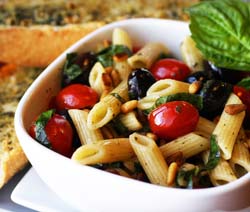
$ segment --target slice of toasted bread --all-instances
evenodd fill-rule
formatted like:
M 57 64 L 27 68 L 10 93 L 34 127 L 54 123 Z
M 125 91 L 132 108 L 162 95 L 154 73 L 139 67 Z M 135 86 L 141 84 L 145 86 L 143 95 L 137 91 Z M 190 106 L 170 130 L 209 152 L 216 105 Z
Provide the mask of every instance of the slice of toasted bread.
M 15 134 L 13 119 L 14 121 L 14 115 L 17 104 L 24 92 L 34 79 L 38 75 L 39 71 L 35 69 L 26 69 L 16 68 L 12 65 L 8 65 L 0 67 L 0 125 L 0 188 L 4 185 L 20 170 L 28 163 L 28 161 L 19 143 Z M 11 76 L 5 76 L 10 75 Z
M 188 1 L 180 0 L 127 0 L 109 0 L 105 1 L 101 0 L 87 0 L 83 1 L 77 0 L 66 1 L 60 0 L 55 1 L 41 0 L 37 1 L 25 0 L 20 0 L 13 3 L 6 1 L 6 4 L 0 6 L 0 28 L 0 61 L 17 64 L 21 66 L 36 67 L 44 67 L 51 63 L 55 58 L 72 44 L 87 34 L 98 28 L 104 24 L 123 19 L 138 17 L 165 18 L 187 20 L 188 16 L 183 12 L 183 8 L 187 7 L 194 3 L 196 3 L 200 0 L 192 0 Z

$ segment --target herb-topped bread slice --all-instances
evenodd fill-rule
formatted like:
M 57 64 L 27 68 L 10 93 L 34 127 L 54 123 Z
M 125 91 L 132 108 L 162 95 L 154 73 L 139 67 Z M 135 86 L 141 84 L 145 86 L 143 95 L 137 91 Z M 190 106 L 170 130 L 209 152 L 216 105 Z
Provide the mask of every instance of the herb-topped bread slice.
M 0 61 L 14 63 L 22 66 L 37 67 L 45 67 L 50 63 L 61 53 L 72 44 L 87 34 L 105 24 L 115 21 L 130 18 L 146 17 L 159 18 L 166 18 L 186 20 L 188 16 L 183 13 L 183 8 L 187 7 L 194 3 L 198 2 L 198 0 L 182 1 L 184 0 L 135 0 L 109 0 L 105 1 L 99 0 L 87 0 L 83 1 L 77 0 L 68 1 L 58 0 L 54 1 L 42 0 L 35 1 L 27 0 L 19 1 L 8 1 L 4 4 L 0 5 Z

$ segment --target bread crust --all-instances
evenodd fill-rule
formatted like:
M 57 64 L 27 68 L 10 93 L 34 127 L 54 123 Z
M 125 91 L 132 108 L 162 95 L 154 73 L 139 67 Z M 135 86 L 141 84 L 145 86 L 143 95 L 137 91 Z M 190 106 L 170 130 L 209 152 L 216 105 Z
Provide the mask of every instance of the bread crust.
M 74 43 L 89 33 L 95 30 L 104 25 L 104 23 L 100 22 L 93 22 L 80 25 L 69 25 L 61 27 L 50 26 L 48 25 L 43 26 L 23 27 L 18 26 L 8 27 L 0 27 L 0 44 L 1 48 L 0 55 L 0 61 L 8 63 L 14 63 L 14 64 L 26 67 L 45 67 L 51 63 L 55 58 Z

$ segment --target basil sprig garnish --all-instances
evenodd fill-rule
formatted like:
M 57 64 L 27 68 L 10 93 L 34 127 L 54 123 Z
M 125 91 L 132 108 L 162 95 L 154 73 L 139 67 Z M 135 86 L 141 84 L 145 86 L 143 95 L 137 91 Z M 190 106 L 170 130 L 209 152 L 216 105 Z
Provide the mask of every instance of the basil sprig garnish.
M 75 64 L 76 61 L 78 57 L 77 53 L 70 53 L 68 54 L 67 54 L 65 63 L 63 69 L 63 74 L 68 76 L 67 77 L 72 81 L 73 80 L 82 74 L 83 70 L 81 68 L 78 64 Z
M 110 45 L 110 46 L 104 49 L 97 53 L 97 59 L 104 67 L 108 67 L 113 65 L 113 57 L 114 55 L 123 54 L 123 53 L 128 55 L 129 56 L 133 55 L 129 48 L 123 45 Z
M 191 35 L 196 44 L 206 59 L 213 62 L 216 66 L 230 69 L 250 71 L 250 30 L 249 26 L 250 18 L 250 5 L 247 3 L 240 0 L 220 0 L 216 1 L 205 1 L 197 4 L 191 7 L 186 10 L 190 17 L 190 27 Z
M 45 127 L 48 121 L 50 120 L 53 115 L 55 111 L 53 110 L 49 110 L 44 112 L 40 115 L 35 123 L 35 130 L 36 140 L 43 145 L 49 148 L 51 148 L 51 145 L 48 139 L 45 131 Z

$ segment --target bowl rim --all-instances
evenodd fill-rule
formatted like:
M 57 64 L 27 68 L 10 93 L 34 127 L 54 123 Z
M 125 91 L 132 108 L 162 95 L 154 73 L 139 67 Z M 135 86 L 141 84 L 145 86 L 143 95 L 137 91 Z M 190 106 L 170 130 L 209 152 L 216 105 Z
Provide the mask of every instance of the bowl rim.
M 45 78 L 48 73 L 64 63 L 67 53 L 78 51 L 79 47 L 90 40 L 98 35 L 102 32 L 107 31 L 116 27 L 128 26 L 132 24 L 139 24 L 147 22 L 155 22 L 165 24 L 176 24 L 182 27 L 187 27 L 188 23 L 183 21 L 163 19 L 151 18 L 132 18 L 134 19 L 129 19 L 115 22 L 105 25 L 94 31 L 90 33 L 75 43 L 67 49 L 52 62 L 34 81 L 28 88 L 18 104 L 15 114 L 14 119 L 14 124 L 15 130 L 17 135 L 20 140 L 27 140 L 26 143 L 30 140 L 36 141 L 30 137 L 27 131 L 24 126 L 22 118 L 23 109 L 27 103 L 27 98 L 32 94 L 34 90 Z M 110 173 L 104 172 L 104 173 L 97 169 L 92 167 L 87 166 L 74 163 L 71 159 L 63 156 L 43 146 L 37 142 L 34 142 L 46 151 L 48 151 L 56 157 L 64 160 L 69 162 L 70 160 L 74 164 L 78 166 L 83 166 L 88 169 L 88 168 L 93 169 L 98 173 L 111 175 L 115 178 L 120 179 L 131 180 L 138 184 L 142 184 L 145 186 L 150 186 L 152 189 L 155 188 L 167 190 L 172 190 L 179 193 L 181 195 L 186 195 L 190 196 L 195 195 L 199 192 L 199 195 L 208 196 L 214 195 L 216 193 L 224 193 L 232 191 L 239 186 L 245 185 L 250 182 L 250 173 L 248 173 L 236 180 L 227 184 L 215 187 L 196 189 L 185 189 L 166 187 L 143 182 L 137 180 L 131 179 L 127 179 L 124 177 L 118 176 Z M 22 147 L 22 141 L 20 141 L 21 145 Z

